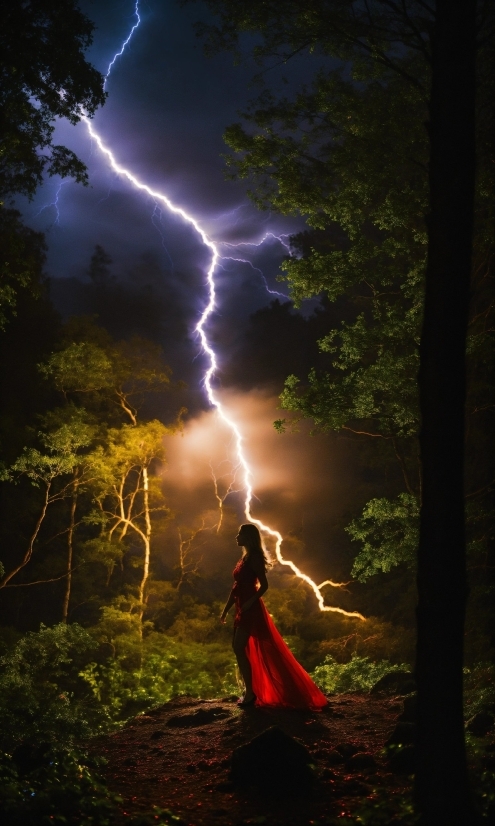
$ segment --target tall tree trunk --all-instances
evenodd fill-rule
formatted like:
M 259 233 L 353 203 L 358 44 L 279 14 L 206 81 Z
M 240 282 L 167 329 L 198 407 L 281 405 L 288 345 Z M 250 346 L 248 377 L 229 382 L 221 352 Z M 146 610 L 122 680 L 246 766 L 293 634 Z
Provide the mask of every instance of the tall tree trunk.
M 430 113 L 430 214 L 428 220 L 428 254 L 424 319 L 421 343 L 419 381 L 422 422 L 420 442 L 423 483 L 418 567 L 417 650 L 418 718 L 416 752 L 415 801 L 423 826 L 467 826 L 475 822 L 467 777 L 463 721 L 462 682 L 464 618 L 467 595 L 464 520 L 464 463 L 465 355 L 472 245 L 475 160 L 475 0 L 437 0 L 433 41 L 432 86 Z
M 147 467 L 143 467 L 142 473 L 143 485 L 143 502 L 145 522 L 145 530 L 143 534 L 144 548 L 145 550 L 143 568 L 143 573 L 139 589 L 139 600 L 140 604 L 139 615 L 141 624 L 143 619 L 145 603 L 145 588 L 149 576 L 150 558 L 151 530 L 151 522 L 149 504 L 149 480 Z
M 75 466 L 74 471 L 73 493 L 71 501 L 70 514 L 70 521 L 68 533 L 68 542 L 66 587 L 64 597 L 62 615 L 62 621 L 67 624 L 70 597 L 71 591 L 73 552 L 73 541 L 75 525 L 75 517 L 77 504 L 78 490 L 78 481 L 79 469 Z

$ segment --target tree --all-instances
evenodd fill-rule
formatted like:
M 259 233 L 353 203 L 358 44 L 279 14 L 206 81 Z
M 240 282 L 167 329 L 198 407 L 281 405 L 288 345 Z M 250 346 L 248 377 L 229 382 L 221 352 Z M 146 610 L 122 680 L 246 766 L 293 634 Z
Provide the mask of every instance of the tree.
M 0 106 L 2 111 L 0 165 L 0 195 L 20 193 L 31 197 L 46 171 L 50 175 L 73 176 L 79 182 L 87 183 L 86 167 L 68 147 L 53 144 L 54 121 L 58 118 L 64 118 L 74 125 L 84 115 L 91 117 L 105 99 L 102 75 L 85 60 L 84 53 L 91 45 L 94 25 L 80 10 L 75 0 L 21 0 L 23 1 L 2 3 L 2 27 L 0 35 Z
M 126 542 L 132 537 L 140 544 L 142 552 L 142 573 L 132 608 L 138 617 L 141 632 L 150 568 L 152 534 L 158 514 L 169 514 L 161 490 L 159 476 L 151 474 L 152 468 L 165 460 L 164 438 L 177 430 L 183 410 L 179 412 L 176 423 L 169 427 L 155 419 L 140 420 L 139 413 L 151 395 L 170 388 L 170 369 L 164 362 L 161 348 L 148 341 L 134 337 L 129 341 L 114 342 L 108 334 L 87 318 L 75 318 L 66 327 L 63 347 L 50 356 L 39 368 L 69 403 L 83 404 L 99 420 L 100 430 L 89 458 L 92 480 L 90 489 L 98 510 L 85 517 L 86 524 L 100 525 L 100 535 L 86 543 L 86 549 L 108 567 L 107 586 L 112 575 L 116 562 L 123 557 Z M 79 478 L 75 476 L 74 486 L 81 484 Z M 71 509 L 71 527 L 73 523 L 73 513 Z
M 139 619 L 141 630 L 146 598 L 146 589 L 150 572 L 152 528 L 152 518 L 159 514 L 168 514 L 168 509 L 163 500 L 158 477 L 149 477 L 152 463 L 163 462 L 165 457 L 163 441 L 172 431 L 160 422 L 152 421 L 143 424 L 125 425 L 118 429 L 113 428 L 108 431 L 105 446 L 96 449 L 90 460 L 95 477 L 93 484 L 93 496 L 98 508 L 97 512 L 86 519 L 102 526 L 101 534 L 95 545 L 103 544 L 107 557 L 109 546 L 116 545 L 115 559 L 129 534 L 133 534 L 142 547 L 142 571 L 137 588 L 137 599 L 133 607 Z
M 8 587 L 10 581 L 31 561 L 41 527 L 51 506 L 74 494 L 74 469 L 81 463 L 80 450 L 88 447 L 93 437 L 93 431 L 82 411 L 72 409 L 69 416 L 64 416 L 65 421 L 38 433 L 44 452 L 34 447 L 25 448 L 22 454 L 4 475 L 4 479 L 13 478 L 24 475 L 30 480 L 33 485 L 42 491 L 39 513 L 26 549 L 21 560 L 10 570 L 4 573 L 0 581 L 0 588 Z M 67 571 L 70 575 L 71 566 Z
M 466 588 L 462 490 L 463 470 L 464 366 L 473 221 L 475 16 L 476 3 L 438 1 L 435 9 L 422 2 L 293 2 L 236 4 L 223 0 L 212 0 L 207 5 L 220 16 L 220 25 L 202 27 L 210 49 L 238 47 L 240 33 L 261 35 L 255 48 L 256 57 L 282 63 L 302 51 L 343 60 L 347 72 L 321 70 L 311 88 L 292 100 L 276 101 L 265 92 L 248 113 L 249 130 L 237 124 L 227 129 L 226 140 L 236 155 L 228 163 L 257 184 L 254 195 L 259 204 L 308 216 L 308 222 L 328 234 L 325 255 L 315 245 L 309 259 L 292 259 L 286 267 L 296 300 L 324 289 L 330 297 L 368 283 L 369 303 L 353 321 L 324 339 L 321 345 L 338 353 L 334 367 L 344 371 L 344 380 L 311 374 L 307 391 L 297 393 L 297 380 L 292 376 L 282 400 L 327 427 L 352 426 L 352 419 L 375 425 L 371 437 L 395 439 L 418 432 L 418 410 L 414 382 L 418 361 L 417 346 L 423 306 L 425 314 L 419 355 L 420 377 L 422 470 L 414 487 L 407 472 L 404 483 L 421 501 L 421 536 L 418 560 L 418 645 L 417 662 L 419 701 L 416 788 L 416 805 L 424 824 L 466 824 L 474 821 L 466 777 L 462 711 L 462 649 Z M 493 64 L 493 5 L 478 3 L 479 65 Z M 489 89 L 480 72 L 480 111 L 492 106 Z M 335 220 L 348 236 L 336 243 L 329 232 Z M 404 99 L 414 105 L 397 118 Z M 368 120 L 359 116 L 374 99 Z M 401 456 L 405 471 L 411 457 Z M 478 188 L 478 201 L 483 202 L 483 186 Z M 429 115 L 429 133 L 421 131 Z M 425 277 L 426 300 L 420 300 Z M 393 157 L 399 131 L 398 158 Z M 455 548 L 453 563 L 449 557 L 449 547 Z M 389 175 L 395 164 L 395 180 Z
M 116 343 L 105 330 L 95 325 L 91 318 L 73 318 L 66 327 L 62 346 L 49 357 L 40 367 L 42 374 L 51 380 L 56 388 L 67 399 L 72 398 L 101 413 L 104 406 L 107 421 L 130 421 L 133 425 L 137 424 L 139 410 L 151 394 L 163 393 L 171 388 L 171 370 L 164 362 L 163 353 L 160 346 L 137 336 Z
M 418 686 L 417 763 L 415 789 L 417 806 L 426 824 L 468 824 L 474 822 L 465 758 L 462 683 L 464 621 L 467 596 L 464 504 L 464 463 L 466 376 L 465 361 L 473 238 L 475 175 L 476 1 L 453 2 L 437 0 L 432 56 L 432 86 L 430 102 L 430 206 L 428 218 L 428 251 L 423 328 L 421 337 L 419 383 L 421 411 L 421 431 L 420 436 L 423 483 L 418 560 L 418 585 L 416 677 Z

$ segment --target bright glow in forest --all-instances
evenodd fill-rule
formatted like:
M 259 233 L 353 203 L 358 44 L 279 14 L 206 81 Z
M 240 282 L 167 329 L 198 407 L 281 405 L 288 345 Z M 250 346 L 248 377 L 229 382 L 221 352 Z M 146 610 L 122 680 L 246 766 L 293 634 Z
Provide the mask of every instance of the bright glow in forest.
M 172 203 L 168 197 L 137 178 L 134 174 L 117 162 L 112 151 L 97 132 L 89 118 L 84 118 L 90 136 L 95 142 L 100 152 L 105 155 L 112 169 L 118 174 L 124 177 L 136 188 L 162 204 L 169 210 L 191 225 L 199 235 L 203 243 L 211 252 L 211 261 L 206 274 L 209 291 L 209 300 L 196 327 L 204 351 L 208 356 L 210 364 L 204 376 L 204 388 L 210 402 L 234 438 L 236 449 L 236 477 L 239 470 L 245 495 L 244 510 L 246 520 L 257 525 L 261 531 L 274 539 L 275 556 L 279 564 L 289 567 L 297 577 L 306 582 L 312 589 L 317 599 L 320 610 L 334 612 L 364 620 L 364 616 L 358 612 L 352 611 L 326 604 L 322 589 L 326 586 L 338 588 L 346 584 L 327 580 L 318 585 L 306 574 L 301 571 L 292 561 L 284 558 L 281 549 L 283 538 L 280 532 L 267 525 L 252 513 L 253 487 L 253 472 L 246 459 L 242 434 L 238 426 L 221 403 L 213 387 L 213 383 L 217 369 L 217 356 L 207 337 L 207 326 L 209 318 L 216 308 L 215 273 L 220 257 L 220 253 L 216 244 L 212 242 L 195 218 L 182 208 Z M 139 2 L 136 2 L 135 13 L 136 21 L 120 49 L 111 59 L 105 77 L 106 83 L 118 59 L 122 57 L 133 36 L 138 30 L 141 21 L 139 13 Z

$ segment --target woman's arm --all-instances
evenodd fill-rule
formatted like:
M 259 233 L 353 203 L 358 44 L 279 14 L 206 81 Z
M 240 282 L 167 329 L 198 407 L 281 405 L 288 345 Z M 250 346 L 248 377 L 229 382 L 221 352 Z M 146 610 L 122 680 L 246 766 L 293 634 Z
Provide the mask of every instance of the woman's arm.
M 221 623 L 225 623 L 226 617 L 227 614 L 234 603 L 235 602 L 234 593 L 234 589 L 232 589 L 227 602 L 223 610 L 220 619 Z
M 254 603 L 264 595 L 268 589 L 268 583 L 264 566 L 260 559 L 254 561 L 250 559 L 249 561 L 258 578 L 260 586 L 255 595 L 249 598 L 241 607 L 241 613 L 251 608 Z

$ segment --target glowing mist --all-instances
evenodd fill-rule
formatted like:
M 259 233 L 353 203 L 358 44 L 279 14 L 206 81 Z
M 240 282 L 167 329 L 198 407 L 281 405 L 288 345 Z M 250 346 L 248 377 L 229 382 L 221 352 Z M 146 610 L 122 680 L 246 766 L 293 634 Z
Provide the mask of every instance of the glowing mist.
M 214 275 L 218 262 L 222 257 L 216 245 L 207 235 L 195 218 L 183 209 L 172 203 L 166 195 L 153 189 L 141 181 L 127 169 L 121 166 L 95 129 L 89 118 L 82 117 L 90 135 L 115 172 L 129 181 L 134 187 L 160 202 L 172 213 L 179 216 L 197 232 L 205 246 L 210 249 L 212 256 L 207 275 L 207 279 L 209 300 L 196 327 L 203 349 L 209 360 L 209 366 L 204 377 L 204 385 L 209 402 L 217 411 L 219 416 L 232 433 L 235 439 L 238 462 L 242 468 L 245 492 L 244 511 L 247 520 L 257 525 L 262 533 L 267 534 L 275 540 L 275 553 L 277 561 L 282 565 L 289 567 L 298 578 L 305 581 L 313 590 L 321 611 L 335 612 L 346 616 L 365 620 L 364 616 L 357 612 L 349 612 L 341 608 L 325 605 L 322 588 L 326 586 L 343 587 L 346 583 L 338 583 L 328 580 L 318 585 L 291 561 L 283 558 L 281 551 L 283 539 L 281 534 L 252 515 L 251 508 L 253 493 L 252 472 L 244 455 L 242 434 L 234 421 L 228 416 L 213 390 L 212 381 L 217 369 L 216 355 L 208 340 L 205 329 L 208 319 L 214 310 L 216 295 Z M 120 49 L 113 57 L 108 67 L 105 77 L 105 86 L 115 63 L 124 52 L 141 22 L 139 11 L 139 0 L 135 0 L 135 22 Z

